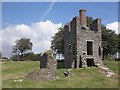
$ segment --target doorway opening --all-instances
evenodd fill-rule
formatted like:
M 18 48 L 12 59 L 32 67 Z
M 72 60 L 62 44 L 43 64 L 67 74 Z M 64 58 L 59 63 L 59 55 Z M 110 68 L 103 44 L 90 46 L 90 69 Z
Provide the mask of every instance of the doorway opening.
M 88 67 L 93 66 L 95 66 L 94 61 L 94 59 L 90 58 L 86 60 L 87 64 Z

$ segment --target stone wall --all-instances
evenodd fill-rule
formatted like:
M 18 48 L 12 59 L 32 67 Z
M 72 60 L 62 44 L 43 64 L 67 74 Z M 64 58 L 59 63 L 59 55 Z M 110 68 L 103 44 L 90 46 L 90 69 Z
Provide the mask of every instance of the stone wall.
M 40 69 L 46 68 L 47 70 L 48 68 L 48 76 L 51 77 L 49 76 L 53 77 L 57 77 L 56 76 L 57 62 L 54 57 L 54 55 L 52 51 L 51 50 L 46 52 L 41 56 L 40 61 Z
M 86 16 L 84 16 L 86 12 L 86 10 L 84 9 L 82 10 L 80 10 L 80 16 L 78 16 L 72 19 L 72 21 L 67 25 L 65 25 L 64 30 L 65 28 L 64 37 L 64 44 L 65 52 L 64 50 L 65 60 L 65 67 L 68 68 L 72 68 L 87 67 L 89 62 L 92 60 L 95 65 L 101 65 L 102 63 L 102 50 L 101 41 L 102 43 L 101 34 L 101 19 L 98 19 L 94 20 L 90 26 L 90 28 L 86 27 L 86 23 L 87 24 L 85 20 L 86 20 Z M 87 47 L 90 47 L 87 44 L 87 42 L 91 42 L 93 47 L 92 52 L 94 53 L 91 55 L 87 55 L 89 51 Z
M 33 80 L 55 80 L 56 78 L 56 74 L 57 62 L 54 57 L 53 52 L 50 50 L 46 52 L 40 57 L 40 69 L 38 70 L 33 71 L 29 73 L 28 74 L 26 77 Z
M 76 43 L 76 21 L 78 17 L 74 17 L 72 21 L 71 20 L 70 24 L 66 25 L 64 29 L 65 29 L 64 35 L 65 33 L 64 40 L 65 42 L 64 43 L 65 49 L 64 47 L 65 59 L 67 60 L 64 61 L 65 65 L 66 69 L 67 68 L 71 67 L 72 69 L 73 65 L 73 61 L 75 61 L 73 59 L 77 60 L 76 59 L 76 55 L 75 57 L 76 54 L 75 53 L 77 52 L 72 49 L 77 47 L 75 47 Z
M 43 68 L 52 69 L 50 68 L 55 69 L 57 68 L 57 61 L 55 59 L 52 51 L 48 51 L 44 53 L 40 58 L 40 69 Z

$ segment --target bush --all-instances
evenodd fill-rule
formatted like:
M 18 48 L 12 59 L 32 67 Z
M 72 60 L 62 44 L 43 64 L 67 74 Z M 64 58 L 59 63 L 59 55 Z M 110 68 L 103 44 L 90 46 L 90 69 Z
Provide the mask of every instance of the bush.
M 14 55 L 10 58 L 14 61 L 30 61 L 28 60 L 33 61 L 39 61 L 41 59 L 39 59 L 41 54 L 34 54 L 32 51 L 31 53 L 25 54 L 22 56 L 18 55 Z

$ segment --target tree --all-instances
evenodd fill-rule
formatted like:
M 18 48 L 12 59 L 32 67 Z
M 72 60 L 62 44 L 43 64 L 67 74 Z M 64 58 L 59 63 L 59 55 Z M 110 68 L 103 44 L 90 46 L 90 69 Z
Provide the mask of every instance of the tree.
M 2 53 L 0 51 L 0 58 L 2 58 Z
M 60 54 L 64 54 L 64 28 L 62 27 L 60 27 L 58 32 L 57 32 L 53 38 L 51 45 L 51 48 L 55 51 Z
M 118 51 L 120 54 L 120 34 L 118 34 Z
M 32 41 L 31 43 L 29 38 L 21 38 L 19 41 L 18 39 L 14 42 L 16 43 L 14 47 L 13 45 L 13 53 L 14 53 L 19 56 L 23 57 L 25 53 L 26 54 L 29 53 L 32 49 L 33 43 L 32 45 Z
M 106 29 L 103 29 L 102 32 L 102 40 L 103 54 L 104 57 L 109 57 L 116 53 L 118 50 L 118 39 L 117 35 L 114 31 Z

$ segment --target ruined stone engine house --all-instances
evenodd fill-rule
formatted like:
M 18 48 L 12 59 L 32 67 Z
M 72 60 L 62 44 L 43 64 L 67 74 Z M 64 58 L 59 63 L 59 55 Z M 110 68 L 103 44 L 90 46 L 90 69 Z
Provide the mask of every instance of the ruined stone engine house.
M 65 61 L 64 61 L 66 69 L 67 68 L 75 68 L 91 66 L 95 66 L 102 65 L 102 46 L 101 41 L 102 43 L 101 34 L 101 19 L 99 18 L 95 19 L 90 26 L 90 27 L 87 26 L 86 19 L 86 11 L 87 10 L 83 9 L 79 11 L 79 16 L 74 17 L 70 23 L 64 26 L 64 51 Z

